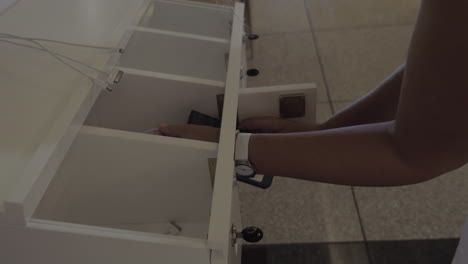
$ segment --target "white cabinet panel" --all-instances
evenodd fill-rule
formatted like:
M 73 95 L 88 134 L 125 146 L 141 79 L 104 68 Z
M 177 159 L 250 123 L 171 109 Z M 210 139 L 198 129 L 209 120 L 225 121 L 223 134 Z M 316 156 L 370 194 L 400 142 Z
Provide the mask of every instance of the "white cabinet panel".
M 265 87 L 244 88 L 240 89 L 239 98 L 239 119 L 241 120 L 254 117 L 263 117 L 267 116 L 272 117 L 281 117 L 280 108 L 280 100 L 282 97 L 295 96 L 303 96 L 305 100 L 304 116 L 302 117 L 291 119 L 298 121 L 315 124 L 316 110 L 315 104 L 316 100 L 316 86 L 314 83 L 300 84 Z
M 142 19 L 139 25 L 143 27 L 147 27 L 177 32 L 193 34 L 210 37 L 229 39 L 231 34 L 231 28 L 233 16 L 233 12 L 231 8 L 226 8 L 214 7 L 210 5 L 193 4 L 186 1 L 154 1 L 149 7 Z
M 62 225 L 55 223 L 31 223 L 28 228 L 10 228 L 0 227 L 0 259 L 2 263 L 15 264 L 40 263 L 55 264 L 84 264 L 99 264 L 103 263 L 122 264 L 136 263 L 141 264 L 152 264 L 156 263 L 167 264 L 183 264 L 187 263 L 202 264 L 210 264 L 209 250 L 203 244 L 203 240 L 193 240 L 185 242 L 167 239 L 159 239 L 142 233 L 132 232 L 116 232 L 115 230 L 95 229 L 75 225 Z
M 229 51 L 229 45 L 225 43 L 220 43 L 211 41 L 188 38 L 165 34 L 136 31 L 135 32 L 120 60 L 120 66 L 128 68 L 133 68 L 148 71 L 179 75 L 203 79 L 219 81 L 224 81 L 226 77 L 226 65 L 225 56 Z
M 209 221 L 212 188 L 207 159 L 216 157 L 217 145 L 211 143 L 140 134 L 90 127 L 84 127 L 74 142 L 56 175 L 55 180 L 59 181 L 55 189 L 51 189 L 44 197 L 51 196 L 40 204 L 34 218 L 92 225 L 144 224 L 195 221 Z M 48 214 L 41 212 L 41 206 L 48 206 L 44 202 L 65 200 L 66 202 L 55 205 L 54 210 L 48 210 Z M 65 219 L 55 219 L 56 216 L 65 216 Z
M 214 117 L 218 117 L 218 108 L 215 95 L 224 93 L 224 87 L 220 87 L 181 81 L 150 77 L 126 73 L 124 73 L 120 82 L 114 88 L 112 93 L 102 93 L 95 104 L 86 123 L 93 126 L 137 132 L 142 133 L 156 127 L 158 123 L 164 122 L 170 124 L 183 124 L 187 123 L 190 112 L 194 110 Z

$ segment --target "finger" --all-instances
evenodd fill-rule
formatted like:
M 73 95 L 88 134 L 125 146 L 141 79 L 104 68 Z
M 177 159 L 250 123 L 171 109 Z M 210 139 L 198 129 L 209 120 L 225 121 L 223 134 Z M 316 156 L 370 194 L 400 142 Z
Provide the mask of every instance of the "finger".
M 164 123 L 159 123 L 161 124 L 158 124 L 159 129 L 158 131 L 162 134 L 160 135 L 168 136 L 172 136 L 171 133 L 170 129 L 168 124 Z
M 247 118 L 249 119 L 242 120 L 239 124 L 239 128 L 243 130 L 257 130 L 261 124 L 258 123 L 261 123 L 261 119 L 259 118 Z
M 158 125 L 161 133 L 166 136 L 177 137 L 181 137 L 182 128 L 179 126 L 177 126 L 169 125 L 165 123 L 161 123 Z
M 270 117 L 261 117 L 259 118 L 252 118 L 246 119 L 240 122 L 239 127 L 239 129 L 248 131 L 259 132 L 268 132 L 272 130 L 273 129 L 271 119 Z
M 168 132 L 168 124 L 164 123 L 159 123 L 158 126 L 159 129 L 157 131 L 161 134 L 159 135 L 170 136 L 165 133 Z
M 160 130 L 155 130 L 152 132 L 156 135 L 163 135 Z

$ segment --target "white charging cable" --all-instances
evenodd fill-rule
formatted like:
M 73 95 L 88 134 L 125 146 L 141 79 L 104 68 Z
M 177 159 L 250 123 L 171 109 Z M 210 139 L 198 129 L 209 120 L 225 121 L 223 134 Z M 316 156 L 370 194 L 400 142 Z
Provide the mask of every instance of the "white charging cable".
M 49 52 L 50 52 L 58 56 L 69 60 L 73 62 L 81 65 L 88 68 L 93 70 L 99 73 L 104 73 L 105 75 L 105 72 L 90 65 L 84 63 L 80 61 L 65 55 L 55 52 L 49 50 Z M 47 52 L 47 50 L 37 47 L 11 41 L 10 40 L 0 39 L 0 42 L 3 42 L 8 43 L 14 45 L 25 47 L 32 49 L 38 50 L 42 51 Z
M 47 42 L 60 44 L 65 45 L 81 47 L 108 50 L 114 52 L 115 48 L 110 47 L 98 46 L 83 44 L 81 44 L 69 42 L 54 40 L 41 38 L 37 38 L 25 37 L 13 34 L 5 33 L 0 33 L 0 38 L 14 38 L 26 40 L 32 40 L 42 42 Z
M 103 81 L 98 78 L 95 78 L 67 62 L 63 59 L 67 59 L 82 66 L 86 67 L 95 71 L 101 74 L 107 74 L 106 72 L 98 69 L 92 66 L 70 57 L 50 50 L 40 43 L 38 41 L 51 42 L 67 45 L 83 47 L 90 48 L 110 50 L 117 51 L 116 49 L 107 47 L 95 46 L 80 44 L 52 40 L 24 37 L 12 34 L 0 33 L 0 41 L 14 45 L 20 46 L 45 52 L 63 64 L 64 64 L 73 70 L 88 78 L 92 82 L 96 85 L 106 89 L 109 85 L 107 82 Z M 36 47 L 12 41 L 10 40 L 19 40 L 26 41 L 35 45 Z

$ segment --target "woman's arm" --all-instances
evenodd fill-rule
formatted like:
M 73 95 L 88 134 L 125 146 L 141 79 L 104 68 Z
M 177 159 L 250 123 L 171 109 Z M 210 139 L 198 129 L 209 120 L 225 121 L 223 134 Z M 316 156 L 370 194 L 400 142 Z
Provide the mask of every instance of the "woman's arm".
M 395 140 L 400 156 L 416 166 L 426 166 L 430 164 L 455 169 L 465 164 L 468 160 L 468 34 L 466 25 L 468 17 L 468 0 L 453 0 L 449 1 L 435 0 L 423 0 L 409 51 L 395 127 Z
M 320 130 L 351 126 L 356 125 L 367 124 L 390 121 L 395 119 L 397 109 L 398 105 L 405 66 L 402 65 L 391 75 L 369 93 L 353 103 L 349 106 L 336 114 L 324 123 L 319 125 Z
M 409 166 L 402 160 L 396 150 L 392 132 L 393 121 L 387 122 L 321 131 L 287 134 L 255 134 L 251 136 L 249 147 L 249 159 L 256 168 L 260 174 L 273 175 L 336 184 L 359 186 L 391 186 L 411 184 L 424 181 L 438 175 L 439 171 L 427 171 L 423 169 Z
M 468 14 L 468 1 L 464 0 L 441 1 L 437 0 L 423 0 L 416 28 L 409 51 L 407 64 L 403 77 L 400 99 L 395 121 L 298 134 L 282 135 L 253 135 L 250 147 L 251 162 L 263 173 L 338 184 L 383 186 L 409 184 L 427 180 L 464 165 L 468 160 L 468 36 L 465 25 Z

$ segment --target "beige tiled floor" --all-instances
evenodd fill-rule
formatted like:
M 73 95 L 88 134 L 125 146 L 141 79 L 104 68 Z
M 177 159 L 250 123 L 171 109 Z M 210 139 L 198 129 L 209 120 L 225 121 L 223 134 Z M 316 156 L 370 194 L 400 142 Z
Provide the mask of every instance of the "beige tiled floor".
M 322 62 L 324 73 L 330 92 L 332 100 L 354 100 L 362 96 L 373 88 L 405 61 L 413 26 L 393 26 L 395 27 L 372 28 L 318 32 L 316 34 L 318 48 Z
M 328 101 L 338 111 L 373 88 L 404 61 L 417 13 L 419 0 L 360 0 L 356 1 L 338 0 L 305 0 L 311 12 L 311 24 L 314 30 L 310 30 L 303 0 L 251 0 L 252 33 L 260 34 L 260 38 L 254 45 L 254 57 L 249 66 L 261 69 L 261 76 L 249 80 L 249 86 L 258 86 L 314 81 L 319 84 L 320 102 Z M 263 227 L 266 234 L 265 243 L 319 242 L 361 240 L 351 188 L 285 179 L 277 179 L 270 190 L 264 191 L 244 186 L 241 191 L 242 207 L 244 224 L 251 224 Z M 447 238 L 458 237 L 461 225 L 468 212 L 468 168 L 464 167 L 432 181 L 412 186 L 387 188 L 354 188 L 366 237 L 370 240 Z M 321 119 L 327 118 L 329 106 L 323 103 L 318 105 Z
M 274 179 L 273 186 L 266 190 L 262 190 L 243 184 L 240 192 L 242 203 L 242 220 L 245 225 L 252 225 L 260 227 L 264 231 L 265 236 L 261 243 L 269 244 L 284 243 L 303 243 L 324 242 L 359 241 L 363 240 L 356 211 L 354 207 L 352 195 L 350 187 L 330 185 L 278 177 Z
M 462 168 L 425 183 L 409 186 L 386 188 L 356 188 L 356 195 L 365 229 L 366 235 L 369 240 L 392 240 L 425 239 L 455 238 L 460 236 L 462 226 L 466 218 L 468 211 L 468 165 Z
M 382 188 L 354 188 L 367 240 L 393 240 L 426 239 L 455 238 L 460 236 L 462 226 L 468 215 L 468 165 L 427 182 L 409 186 Z M 353 102 L 334 102 L 335 111 L 339 111 Z
M 303 0 L 249 0 L 249 4 L 251 21 L 251 28 L 253 33 L 260 34 L 283 33 L 290 32 L 309 32 L 310 30 L 306 14 L 304 11 L 304 4 Z
M 305 0 L 310 4 L 311 16 L 313 20 L 314 29 L 317 30 L 359 28 L 366 27 L 403 25 L 412 24 L 415 22 L 420 0 L 358 0 L 354 1 L 344 0 Z

